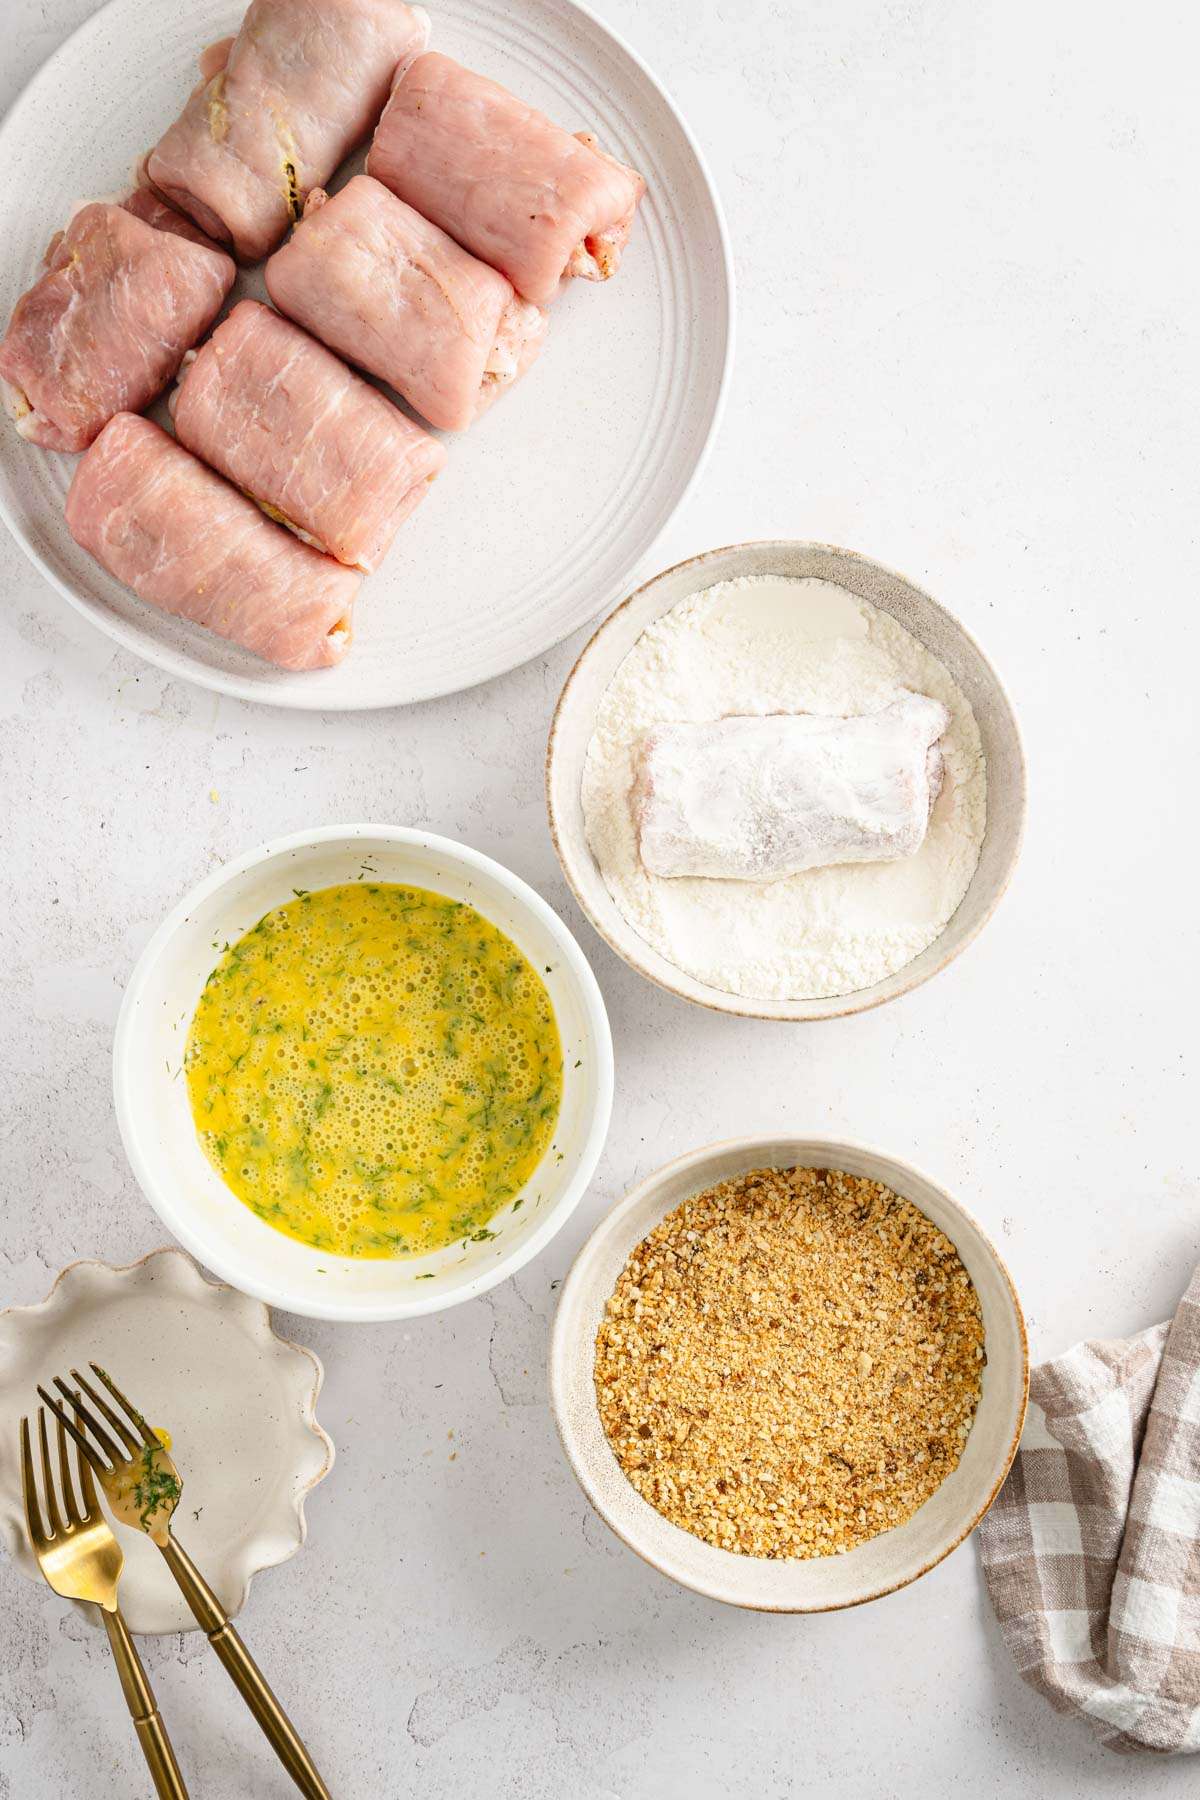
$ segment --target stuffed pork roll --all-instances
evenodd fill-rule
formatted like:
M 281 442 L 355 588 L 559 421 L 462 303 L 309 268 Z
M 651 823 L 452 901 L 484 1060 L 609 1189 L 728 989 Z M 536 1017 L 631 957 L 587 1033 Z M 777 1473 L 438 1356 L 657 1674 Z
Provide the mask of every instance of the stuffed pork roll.
M 333 198 L 315 191 L 291 240 L 270 259 L 265 270 L 268 291 L 277 308 L 350 360 L 384 379 L 435 427 L 463 431 L 537 358 L 546 332 L 546 313 L 515 296 L 511 283 L 369 177 L 357 175 Z
M 638 753 L 631 799 L 643 867 L 657 877 L 695 877 L 764 882 L 827 865 L 879 861 L 914 855 L 922 845 L 943 779 L 943 758 L 939 742 L 951 722 L 945 705 L 931 697 L 910 693 L 874 714 L 848 717 L 808 715 L 729 716 L 705 723 L 666 723 L 647 734 Z
M 123 209 L 157 229 L 179 236 L 187 240 L 223 254 L 220 249 L 191 219 L 166 203 L 149 187 L 140 184 L 120 203 Z
M 367 172 L 485 261 L 506 275 L 520 295 L 540 306 L 549 305 L 566 276 L 606 281 L 616 272 L 646 185 L 639 174 L 604 153 L 590 133 L 570 134 L 496 84 L 439 53 L 422 54 L 399 77 L 375 134 L 366 164 Z
M 424 49 L 429 37 L 428 15 L 400 0 L 252 0 L 237 36 L 211 47 L 200 60 L 201 78 L 183 112 L 150 153 L 145 170 L 150 183 L 166 201 L 189 214 L 213 239 L 231 243 L 238 258 L 252 262 L 271 252 L 297 217 L 310 190 L 326 183 L 345 156 L 370 133 L 387 98 L 394 74 Z
M 236 306 L 185 368 L 173 404 L 176 435 L 182 444 L 258 501 L 266 511 L 339 560 L 370 572 L 379 565 L 401 523 L 421 501 L 447 458 L 443 446 L 326 348 L 266 306 L 247 299 Z
M 236 268 L 229 256 L 153 226 L 120 206 L 97 203 L 83 207 L 48 247 L 46 273 L 18 302 L 0 348 L 0 374 L 7 404 L 23 437 L 45 448 L 69 453 L 84 450 L 114 413 L 143 409 L 168 385 L 184 356 L 213 321 L 233 283 Z
M 287 670 L 302 671 L 337 664 L 350 644 L 352 610 L 362 576 L 304 544 L 149 420 L 121 412 L 107 424 L 77 467 L 66 501 L 66 521 L 74 539 L 138 596 L 165 611 L 198 623 Z

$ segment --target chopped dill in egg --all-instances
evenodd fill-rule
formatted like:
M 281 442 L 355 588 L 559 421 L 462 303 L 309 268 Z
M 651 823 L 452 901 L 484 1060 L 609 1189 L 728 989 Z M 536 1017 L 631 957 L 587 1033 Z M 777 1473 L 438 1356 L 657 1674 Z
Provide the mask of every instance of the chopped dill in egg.
M 487 1242 L 490 1219 L 524 1187 L 553 1138 L 562 1094 L 563 1058 L 552 1004 L 540 977 L 512 942 L 470 906 L 423 889 L 359 882 L 307 892 L 274 910 L 222 954 L 201 995 L 190 1029 L 185 1061 L 192 1112 L 203 1148 L 234 1194 L 270 1225 L 319 1249 L 349 1257 L 417 1256 L 457 1241 Z
M 141 1452 L 141 1465 L 133 1491 L 133 1502 L 143 1530 L 149 1529 L 160 1511 L 173 1511 L 181 1493 L 181 1485 L 165 1452 L 153 1447 L 144 1447 Z

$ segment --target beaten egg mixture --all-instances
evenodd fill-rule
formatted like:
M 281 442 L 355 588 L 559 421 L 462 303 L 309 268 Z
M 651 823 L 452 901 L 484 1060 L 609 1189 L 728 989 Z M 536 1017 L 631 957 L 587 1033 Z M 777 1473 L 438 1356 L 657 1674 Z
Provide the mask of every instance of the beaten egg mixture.
M 143 1531 L 161 1546 L 169 1534 L 170 1522 L 182 1491 L 182 1484 L 170 1455 L 171 1437 L 168 1431 L 153 1428 L 159 1445 L 145 1445 L 132 1452 L 130 1460 L 107 1476 L 100 1477 L 113 1514 L 121 1523 Z
M 292 1237 L 334 1254 L 364 1257 L 415 1256 L 460 1240 L 486 1238 L 489 1219 L 521 1190 L 552 1140 L 562 1095 L 562 1054 L 553 1008 L 542 980 L 512 942 L 470 906 L 424 889 L 357 882 L 305 893 L 269 913 L 222 956 L 205 987 L 190 1028 L 185 1063 L 193 1115 L 202 1145 L 230 1189 L 266 1222 Z

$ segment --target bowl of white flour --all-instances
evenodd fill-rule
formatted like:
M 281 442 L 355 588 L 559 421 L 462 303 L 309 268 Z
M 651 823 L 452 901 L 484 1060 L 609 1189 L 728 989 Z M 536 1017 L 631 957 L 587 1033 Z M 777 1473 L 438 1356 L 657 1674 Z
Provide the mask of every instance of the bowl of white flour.
M 634 968 L 669 991 L 719 1011 L 787 1020 L 812 1020 L 864 1010 L 907 992 L 947 965 L 980 931 L 1008 885 L 1020 849 L 1025 813 L 1025 772 L 1018 728 L 1002 684 L 972 638 L 942 606 L 894 572 L 850 551 L 801 542 L 767 541 L 714 550 L 664 572 L 636 592 L 599 627 L 567 680 L 554 717 L 546 762 L 550 827 L 567 879 L 596 931 Z M 634 797 L 641 749 L 662 727 L 783 714 L 848 719 L 878 713 L 915 694 L 940 702 L 950 719 L 940 742 L 941 780 L 923 840 L 915 853 L 876 861 L 837 862 L 762 881 L 651 874 L 642 861 Z

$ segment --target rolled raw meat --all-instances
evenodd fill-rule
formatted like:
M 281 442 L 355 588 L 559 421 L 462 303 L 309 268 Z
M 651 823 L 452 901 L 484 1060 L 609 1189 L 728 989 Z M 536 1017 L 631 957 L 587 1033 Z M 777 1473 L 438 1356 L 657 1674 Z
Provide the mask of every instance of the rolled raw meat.
M 475 257 L 370 177 L 356 176 L 334 197 L 315 191 L 291 240 L 268 261 L 265 274 L 269 294 L 279 309 L 356 364 L 383 378 L 434 426 L 451 430 L 464 430 L 537 359 L 547 329 L 546 313 L 516 296 L 509 281 Z
M 0 374 L 9 408 L 22 435 L 44 448 L 68 452 L 84 450 L 115 412 L 145 408 L 173 378 L 185 353 L 211 324 L 233 283 L 236 268 L 229 256 L 154 227 L 121 206 L 97 203 L 84 206 L 49 246 L 46 273 L 18 302 L 0 349 Z
M 641 175 L 604 153 L 589 133 L 570 134 L 496 84 L 438 53 L 421 54 L 398 79 L 368 153 L 366 171 L 484 260 L 506 275 L 523 297 L 543 307 L 553 300 L 565 276 L 605 281 L 617 271 L 645 185 Z
M 167 201 L 189 214 L 212 237 L 232 244 L 239 258 L 253 262 L 271 252 L 300 213 L 309 190 L 326 183 L 344 157 L 369 134 L 387 98 L 394 74 L 425 48 L 429 34 L 428 14 L 399 0 L 252 0 L 237 36 L 210 48 L 201 59 L 201 78 L 181 115 L 149 155 L 145 171 L 151 184 Z
M 342 562 L 371 572 L 382 561 L 401 523 L 422 500 L 447 457 L 442 445 L 308 334 L 264 305 L 248 299 L 238 304 L 186 366 L 172 405 L 178 440 L 254 498 L 272 516 Z
M 847 718 L 802 715 L 734 716 L 710 722 L 660 725 L 642 741 L 631 795 L 643 866 L 654 876 L 770 881 L 815 867 L 908 857 L 920 849 L 942 780 L 943 763 L 938 741 L 949 725 L 949 713 L 941 702 L 913 693 L 874 714 Z
M 122 208 L 157 229 L 171 233 L 220 253 L 220 248 L 188 217 L 167 204 L 149 187 L 140 184 L 121 202 Z
M 301 671 L 337 664 L 349 648 L 352 610 L 362 576 L 302 543 L 149 420 L 123 412 L 111 420 L 78 465 L 66 502 L 67 525 L 76 541 L 137 595 L 166 611 L 202 625 L 285 669 Z

